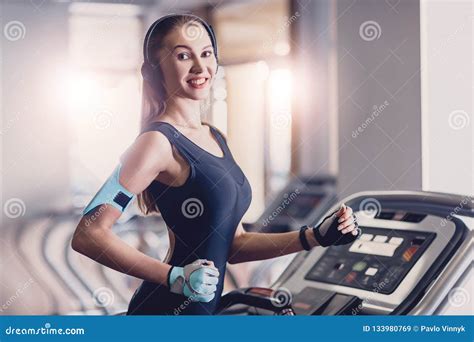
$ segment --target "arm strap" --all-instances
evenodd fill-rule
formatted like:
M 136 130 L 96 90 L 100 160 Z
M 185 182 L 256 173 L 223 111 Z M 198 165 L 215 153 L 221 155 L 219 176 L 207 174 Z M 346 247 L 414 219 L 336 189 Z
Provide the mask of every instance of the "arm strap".
M 102 204 L 109 204 L 115 207 L 122 212 L 126 211 L 125 210 L 132 201 L 135 195 L 131 192 L 126 189 L 120 184 L 119 180 L 121 167 L 123 165 L 119 164 L 103 185 L 98 192 L 84 210 L 82 215 L 86 215 L 88 214 L 97 207 Z

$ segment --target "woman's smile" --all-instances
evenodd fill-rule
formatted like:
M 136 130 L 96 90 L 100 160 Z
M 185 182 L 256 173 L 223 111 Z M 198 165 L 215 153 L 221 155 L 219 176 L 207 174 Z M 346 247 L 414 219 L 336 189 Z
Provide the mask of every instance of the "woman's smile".
M 196 77 L 187 81 L 188 84 L 193 88 L 197 89 L 201 89 L 207 86 L 208 84 L 209 78 L 201 77 Z

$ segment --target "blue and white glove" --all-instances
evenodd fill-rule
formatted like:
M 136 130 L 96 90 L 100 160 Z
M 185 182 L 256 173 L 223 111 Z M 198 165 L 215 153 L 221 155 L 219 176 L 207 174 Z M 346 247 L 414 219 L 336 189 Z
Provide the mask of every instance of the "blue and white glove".
M 204 259 L 197 259 L 196 261 L 183 267 L 173 266 L 169 273 L 168 282 L 171 292 L 183 295 L 194 301 L 205 302 L 209 302 L 214 298 L 219 278 L 219 272 L 212 262 Z

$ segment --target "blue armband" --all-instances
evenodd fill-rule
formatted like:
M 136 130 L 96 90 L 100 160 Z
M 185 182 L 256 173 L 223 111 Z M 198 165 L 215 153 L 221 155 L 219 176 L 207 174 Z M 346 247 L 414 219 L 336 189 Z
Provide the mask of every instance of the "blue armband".
M 135 195 L 131 192 L 127 190 L 120 184 L 119 179 L 120 174 L 121 164 L 119 164 L 101 188 L 84 210 L 82 215 L 87 215 L 91 211 L 97 207 L 102 204 L 109 204 L 117 208 L 122 212 L 126 209 L 131 202 Z

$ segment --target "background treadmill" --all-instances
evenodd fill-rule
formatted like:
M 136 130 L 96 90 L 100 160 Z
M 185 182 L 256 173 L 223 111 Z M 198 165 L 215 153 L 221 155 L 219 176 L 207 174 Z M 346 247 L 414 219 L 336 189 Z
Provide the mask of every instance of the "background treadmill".
M 335 190 L 336 182 L 336 178 L 329 176 L 305 178 L 294 178 L 278 193 L 267 207 L 258 220 L 253 223 L 244 223 L 243 226 L 248 231 L 270 232 L 275 233 L 286 232 L 298 229 L 305 224 L 309 224 L 319 219 L 336 200 L 336 194 Z
M 472 197 L 436 193 L 395 191 L 391 192 L 365 192 L 356 194 L 341 201 L 352 207 L 358 218 L 363 234 L 358 240 L 348 245 L 314 249 L 308 252 L 299 253 L 271 288 L 250 288 L 235 290 L 223 296 L 221 303 L 222 314 L 272 314 L 323 315 L 414 314 L 435 314 L 440 312 L 440 308 L 448 302 L 454 291 L 462 291 L 458 284 L 462 279 L 466 284 L 466 274 L 472 274 L 473 214 Z M 341 203 L 337 203 L 329 211 L 335 210 Z

